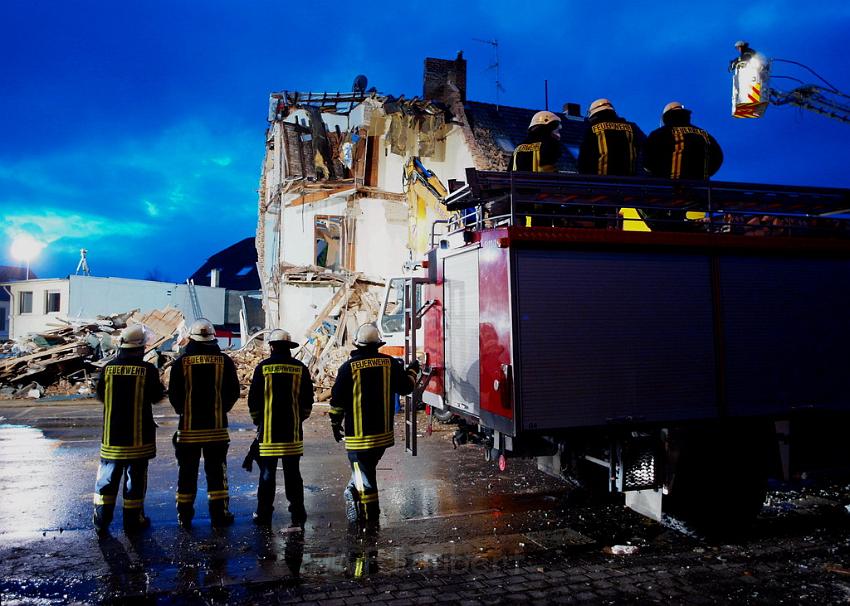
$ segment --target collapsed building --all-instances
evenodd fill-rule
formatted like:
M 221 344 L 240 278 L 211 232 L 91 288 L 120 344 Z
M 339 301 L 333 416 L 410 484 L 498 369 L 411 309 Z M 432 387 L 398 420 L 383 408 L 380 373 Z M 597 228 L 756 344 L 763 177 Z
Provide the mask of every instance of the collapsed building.
M 351 93 L 305 93 L 285 91 L 270 94 L 265 155 L 259 189 L 259 211 L 256 241 L 267 326 L 287 328 L 300 341 L 306 336 L 312 347 L 308 357 L 320 356 L 328 341 L 344 346 L 353 332 L 339 317 L 350 308 L 348 292 L 359 282 L 371 298 L 388 277 L 400 274 L 429 247 L 433 221 L 449 216 L 440 199 L 463 185 L 466 169 L 505 170 L 515 147 L 525 138 L 532 115 L 543 107 L 525 109 L 467 100 L 467 63 L 460 52 L 454 60 L 425 58 L 422 96 L 409 99 L 366 89 L 365 77 L 358 77 Z M 576 157 L 585 126 L 578 104 L 563 105 L 560 172 L 576 172 Z M 358 320 L 374 320 L 378 311 L 373 303 L 358 307 Z

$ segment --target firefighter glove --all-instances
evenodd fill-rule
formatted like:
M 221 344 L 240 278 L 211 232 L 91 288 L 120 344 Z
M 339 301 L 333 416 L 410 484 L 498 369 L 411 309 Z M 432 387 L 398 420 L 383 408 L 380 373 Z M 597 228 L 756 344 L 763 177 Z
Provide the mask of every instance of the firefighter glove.
M 344 435 L 342 426 L 339 424 L 332 424 L 332 429 L 334 438 L 336 442 L 340 442 L 342 440 Z
M 418 360 L 416 359 L 415 359 L 407 365 L 407 370 L 411 370 L 413 371 L 418 375 L 420 374 L 421 370 L 420 364 Z

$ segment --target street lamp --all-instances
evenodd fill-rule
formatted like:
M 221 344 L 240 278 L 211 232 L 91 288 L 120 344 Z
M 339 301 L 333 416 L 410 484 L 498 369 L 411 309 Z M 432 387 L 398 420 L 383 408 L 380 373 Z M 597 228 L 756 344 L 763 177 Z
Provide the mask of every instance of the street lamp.
M 28 234 L 22 234 L 15 237 L 12 243 L 10 252 L 13 258 L 26 263 L 26 279 L 29 280 L 29 271 L 31 261 L 38 257 L 45 245 Z

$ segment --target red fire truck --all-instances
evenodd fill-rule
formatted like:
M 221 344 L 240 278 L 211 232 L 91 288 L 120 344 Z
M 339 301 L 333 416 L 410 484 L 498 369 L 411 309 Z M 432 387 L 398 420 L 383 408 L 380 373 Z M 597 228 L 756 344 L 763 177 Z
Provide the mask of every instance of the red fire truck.
M 424 363 L 421 384 L 406 408 L 406 448 L 416 454 L 416 406 L 423 402 L 435 413 L 460 419 L 462 432 L 484 445 L 485 457 L 505 466 L 511 457 L 536 457 L 540 470 L 625 496 L 626 505 L 658 519 L 664 507 L 701 522 L 751 519 L 763 503 L 768 479 L 847 465 L 844 434 L 850 425 L 850 226 L 842 217 L 850 208 L 850 190 L 568 175 L 489 172 L 468 169 L 466 185 L 445 199 L 456 218 L 433 227 L 432 244 L 419 276 L 404 278 L 405 357 L 419 353 Z

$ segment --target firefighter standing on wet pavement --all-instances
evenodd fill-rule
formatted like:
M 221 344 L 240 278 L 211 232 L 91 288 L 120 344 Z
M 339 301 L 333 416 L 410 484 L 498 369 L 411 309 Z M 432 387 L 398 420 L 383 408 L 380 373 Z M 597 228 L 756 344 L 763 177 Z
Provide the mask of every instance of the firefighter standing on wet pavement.
M 229 511 L 229 499 L 226 458 L 229 445 L 227 415 L 241 394 L 235 365 L 232 359 L 220 351 L 213 326 L 207 319 L 198 319 L 190 328 L 189 341 L 183 354 L 176 359 L 171 371 L 169 386 L 169 399 L 179 418 L 178 429 L 174 437 L 175 452 L 178 464 L 177 508 L 179 524 L 184 527 L 190 526 L 193 518 L 200 459 L 203 454 L 207 484 L 208 504 L 211 524 L 216 527 L 232 524 L 234 517 Z
M 290 350 L 298 346 L 285 330 L 277 329 L 271 332 L 267 340 L 272 354 L 255 368 L 248 396 L 248 406 L 251 417 L 258 429 L 259 452 L 257 460 L 259 464 L 260 474 L 257 496 L 258 501 L 253 520 L 258 525 L 267 526 L 271 524 L 276 486 L 277 463 L 279 458 L 283 469 L 285 493 L 288 501 L 292 527 L 303 527 L 307 517 L 304 502 L 304 489 L 299 467 L 304 448 L 303 441 L 302 422 L 310 416 L 313 402 L 313 384 L 308 370 L 304 364 L 293 357 Z
M 138 531 L 150 526 L 150 519 L 144 515 L 144 500 L 147 483 L 148 461 L 156 456 L 155 426 L 151 405 L 163 399 L 164 393 L 157 369 L 150 363 L 143 361 L 145 338 L 144 327 L 137 323 L 122 330 L 117 357 L 105 365 L 97 385 L 97 397 L 104 405 L 102 439 L 100 454 L 101 458 L 95 487 L 93 523 L 100 535 L 106 533 L 113 517 L 118 492 L 123 478 L 123 524 L 126 532 Z
M 380 510 L 376 476 L 377 466 L 386 448 L 394 445 L 393 419 L 395 394 L 406 395 L 413 390 L 420 366 L 415 360 L 406 369 L 399 360 L 379 352 L 378 348 L 384 343 L 375 324 L 364 324 L 358 328 L 354 342 L 356 348 L 349 359 L 340 367 L 332 390 L 330 416 L 334 437 L 337 442 L 343 439 L 352 470 L 352 477 L 345 491 L 346 513 L 350 524 L 360 523 L 370 528 L 377 528 Z

